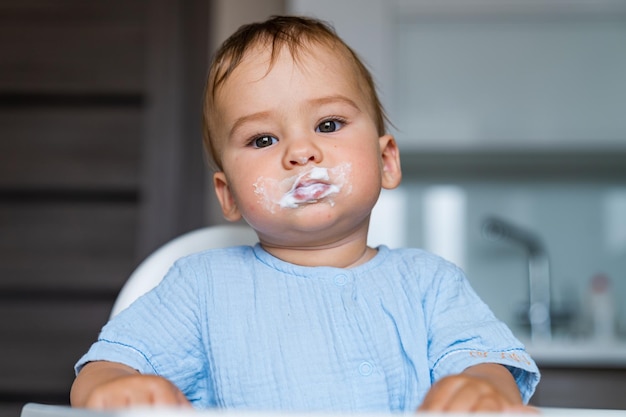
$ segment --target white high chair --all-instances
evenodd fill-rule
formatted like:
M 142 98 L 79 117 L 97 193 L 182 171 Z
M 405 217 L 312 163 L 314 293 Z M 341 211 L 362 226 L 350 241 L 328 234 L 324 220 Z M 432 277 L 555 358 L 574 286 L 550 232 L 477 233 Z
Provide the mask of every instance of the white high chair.
M 157 286 L 175 261 L 184 256 L 207 249 L 218 248 L 240 245 L 254 245 L 258 240 L 257 235 L 252 228 L 244 225 L 220 225 L 211 226 L 195 230 L 182 235 L 168 242 L 151 254 L 136 268 L 122 288 L 113 306 L 110 317 L 113 317 L 126 308 L 140 296 Z

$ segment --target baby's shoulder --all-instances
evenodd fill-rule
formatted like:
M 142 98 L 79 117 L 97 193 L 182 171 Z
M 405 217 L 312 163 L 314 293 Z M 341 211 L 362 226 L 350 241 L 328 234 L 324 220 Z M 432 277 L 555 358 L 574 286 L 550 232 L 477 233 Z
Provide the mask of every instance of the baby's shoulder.
M 430 268 L 439 270 L 443 269 L 457 272 L 459 268 L 452 262 L 443 258 L 443 257 L 419 248 L 398 248 L 396 249 L 387 249 L 388 255 L 385 260 L 388 264 L 402 265 L 414 268 L 416 267 L 430 269 Z
M 389 250 L 388 255 L 385 260 L 385 274 L 398 276 L 401 280 L 414 281 L 424 288 L 436 287 L 466 280 L 464 272 L 456 265 L 440 256 L 422 249 L 416 248 L 399 248 Z
M 245 245 L 228 247 L 207 249 L 187 255 L 177 260 L 175 264 L 181 268 L 186 268 L 210 265 L 214 267 L 222 266 L 224 267 L 236 265 L 244 265 L 254 257 L 253 247 Z

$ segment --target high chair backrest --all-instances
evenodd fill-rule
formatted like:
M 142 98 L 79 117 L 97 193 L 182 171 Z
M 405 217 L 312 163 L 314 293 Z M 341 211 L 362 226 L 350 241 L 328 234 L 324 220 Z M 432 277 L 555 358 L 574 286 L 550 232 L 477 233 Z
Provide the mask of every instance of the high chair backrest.
M 151 254 L 136 268 L 122 288 L 113 306 L 110 317 L 113 317 L 126 308 L 140 296 L 158 285 L 174 262 L 181 257 L 208 249 L 242 245 L 254 245 L 258 240 L 256 234 L 250 227 L 243 225 L 216 225 L 195 230 L 182 235 L 168 242 Z

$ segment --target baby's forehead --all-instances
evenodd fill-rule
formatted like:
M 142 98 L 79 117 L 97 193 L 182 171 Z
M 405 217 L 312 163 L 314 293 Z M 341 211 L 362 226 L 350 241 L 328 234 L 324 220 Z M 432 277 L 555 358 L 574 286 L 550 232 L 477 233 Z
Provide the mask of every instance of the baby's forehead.
M 307 62 L 312 59 L 321 62 L 329 62 L 349 69 L 344 75 L 358 82 L 365 81 L 359 79 L 360 72 L 349 51 L 343 44 L 332 39 L 316 39 L 306 40 L 296 43 L 277 43 L 261 39 L 251 43 L 241 55 L 239 60 L 228 75 L 223 80 L 223 84 L 227 84 L 228 79 L 231 75 L 252 63 L 262 66 L 266 73 L 270 72 L 279 59 L 286 57 L 292 61 L 294 66 L 301 70 L 307 71 Z

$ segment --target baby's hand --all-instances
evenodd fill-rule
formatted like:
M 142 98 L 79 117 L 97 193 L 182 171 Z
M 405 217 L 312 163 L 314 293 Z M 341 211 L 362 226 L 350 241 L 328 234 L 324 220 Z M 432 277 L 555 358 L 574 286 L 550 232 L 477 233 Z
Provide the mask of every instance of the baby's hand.
M 151 375 L 144 375 L 137 374 L 133 375 L 122 376 L 103 383 L 94 388 L 88 397 L 85 406 L 94 409 L 103 409 L 122 408 L 141 405 L 148 406 L 160 405 L 169 406 L 177 406 L 190 407 L 191 405 L 184 395 L 176 386 L 166 379 L 162 377 Z
M 536 409 L 523 405 L 512 376 L 508 381 L 510 374 L 505 368 L 492 368 L 500 365 L 488 364 L 476 366 L 475 371 L 487 371 L 487 373 L 477 372 L 466 372 L 456 375 L 447 376 L 436 382 L 426 396 L 418 411 L 439 412 L 500 412 L 537 413 Z M 496 378 L 492 378 L 494 369 Z

